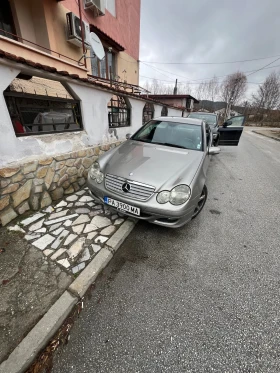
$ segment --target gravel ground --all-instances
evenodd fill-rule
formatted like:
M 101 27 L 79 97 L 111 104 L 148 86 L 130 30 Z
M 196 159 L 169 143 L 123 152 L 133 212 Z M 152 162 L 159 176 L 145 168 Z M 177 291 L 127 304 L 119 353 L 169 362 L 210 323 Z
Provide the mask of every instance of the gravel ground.
M 171 230 L 141 222 L 137 225 L 99 281 L 91 299 L 85 303 L 85 309 L 72 331 L 69 343 L 58 351 L 55 357 L 53 373 L 112 372 L 225 372 L 229 373 L 246 372 L 280 372 L 279 298 L 280 272 L 279 242 L 280 204 L 280 143 L 276 141 L 254 134 L 248 129 L 243 135 L 238 148 L 223 148 L 221 154 L 212 158 L 208 176 L 208 200 L 201 215 L 188 225 L 178 230 Z

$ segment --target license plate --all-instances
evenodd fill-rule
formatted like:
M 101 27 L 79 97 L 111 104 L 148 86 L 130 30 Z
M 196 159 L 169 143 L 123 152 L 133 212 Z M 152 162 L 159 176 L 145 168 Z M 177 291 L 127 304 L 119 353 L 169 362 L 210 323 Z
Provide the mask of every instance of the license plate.
M 133 214 L 139 216 L 140 214 L 140 208 L 115 200 L 108 197 L 104 197 L 104 203 L 111 206 L 116 208 L 119 210 Z

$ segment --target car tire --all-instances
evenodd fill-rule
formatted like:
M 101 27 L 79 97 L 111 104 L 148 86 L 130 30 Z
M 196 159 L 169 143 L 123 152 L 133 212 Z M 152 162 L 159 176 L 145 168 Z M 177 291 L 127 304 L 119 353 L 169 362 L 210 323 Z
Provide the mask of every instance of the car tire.
M 192 218 L 193 219 L 199 215 L 199 214 L 202 210 L 206 202 L 208 194 L 208 191 L 206 185 L 204 185 L 200 198 L 200 199 L 197 206 L 194 211 Z

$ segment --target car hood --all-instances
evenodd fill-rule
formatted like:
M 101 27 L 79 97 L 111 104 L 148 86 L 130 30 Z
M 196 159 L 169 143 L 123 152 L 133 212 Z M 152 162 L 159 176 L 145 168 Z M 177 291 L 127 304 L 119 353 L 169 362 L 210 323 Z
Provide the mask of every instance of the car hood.
M 141 182 L 155 187 L 157 191 L 165 188 L 169 190 L 173 187 L 179 184 L 185 184 L 190 185 L 202 160 L 204 153 L 200 151 L 188 150 L 153 144 L 149 144 L 131 140 L 129 140 L 109 154 L 107 159 L 106 154 L 102 157 L 100 164 L 104 172 L 122 177 L 126 179 Z

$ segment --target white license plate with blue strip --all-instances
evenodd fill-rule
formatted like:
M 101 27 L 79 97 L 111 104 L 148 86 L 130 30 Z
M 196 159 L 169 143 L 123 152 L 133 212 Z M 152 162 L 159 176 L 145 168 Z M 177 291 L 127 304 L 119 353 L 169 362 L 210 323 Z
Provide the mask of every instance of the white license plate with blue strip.
M 118 201 L 109 197 L 104 197 L 104 203 L 113 207 L 114 207 L 119 210 L 122 211 L 130 213 L 134 215 L 140 216 L 140 208 L 133 206 L 129 205 L 129 204 Z

